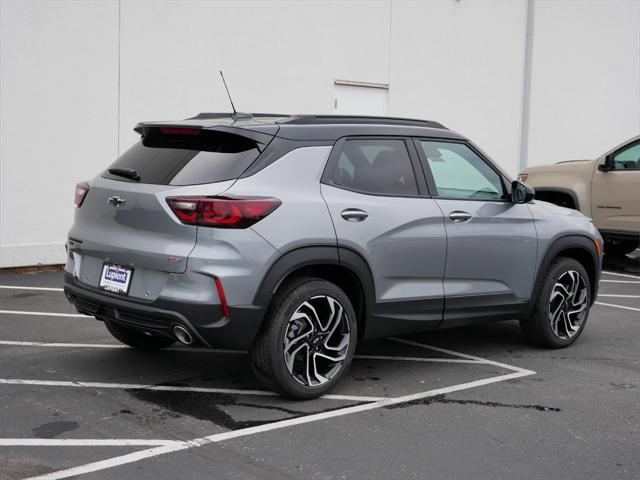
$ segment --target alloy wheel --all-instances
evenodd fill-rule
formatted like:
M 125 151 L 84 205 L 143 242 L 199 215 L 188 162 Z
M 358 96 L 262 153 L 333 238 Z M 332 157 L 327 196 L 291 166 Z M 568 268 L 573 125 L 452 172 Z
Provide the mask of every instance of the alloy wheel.
M 573 337 L 579 330 L 586 317 L 588 308 L 588 290 L 586 282 L 583 276 L 578 271 L 570 270 L 560 276 L 552 289 L 549 302 L 549 319 L 552 330 L 557 337 L 563 339 L 567 339 Z
M 291 317 L 287 325 L 283 344 L 284 350 L 284 359 L 289 373 L 299 384 L 309 387 L 315 387 L 325 384 L 333 378 L 341 368 L 347 356 L 351 340 L 349 321 L 344 308 L 335 298 L 325 295 L 319 295 L 310 298 L 299 306 Z

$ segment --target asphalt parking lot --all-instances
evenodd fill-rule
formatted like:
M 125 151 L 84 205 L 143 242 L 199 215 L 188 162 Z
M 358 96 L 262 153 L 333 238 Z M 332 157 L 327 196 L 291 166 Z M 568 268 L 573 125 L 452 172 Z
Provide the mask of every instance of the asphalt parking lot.
M 606 261 L 597 304 L 593 307 L 586 330 L 574 346 L 563 350 L 543 350 L 525 344 L 516 321 L 369 342 L 360 345 L 349 376 L 330 396 L 307 402 L 289 401 L 262 391 L 250 372 L 246 355 L 240 352 L 215 352 L 179 347 L 157 352 L 141 352 L 121 347 L 98 321 L 76 314 L 60 290 L 62 272 L 45 272 L 33 274 L 0 273 L 0 476 L 2 480 L 31 478 L 144 479 L 260 479 L 555 478 L 640 479 L 640 250 L 624 259 Z

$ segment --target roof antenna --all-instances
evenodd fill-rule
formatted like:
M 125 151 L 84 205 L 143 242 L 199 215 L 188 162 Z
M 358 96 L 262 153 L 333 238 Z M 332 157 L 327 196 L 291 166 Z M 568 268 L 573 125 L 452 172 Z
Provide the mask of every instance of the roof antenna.
M 221 76 L 223 83 L 229 99 L 230 103 L 232 107 L 234 117 L 236 114 L 237 116 L 237 112 L 236 110 L 231 96 L 226 83 L 222 70 L 219 71 L 219 72 Z

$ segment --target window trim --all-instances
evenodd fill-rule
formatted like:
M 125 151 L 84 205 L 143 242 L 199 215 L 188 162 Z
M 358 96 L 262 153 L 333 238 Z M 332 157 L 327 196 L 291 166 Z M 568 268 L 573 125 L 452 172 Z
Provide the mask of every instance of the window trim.
M 411 147 L 413 143 L 411 138 L 406 136 L 380 135 L 356 135 L 342 137 L 336 141 L 330 153 L 321 177 L 320 183 L 344 190 L 366 195 L 382 197 L 405 198 L 431 198 L 424 175 L 419 175 L 422 170 L 419 160 L 415 151 L 415 145 Z M 333 182 L 332 177 L 340 158 L 345 142 L 354 140 L 399 140 L 404 142 L 413 172 L 417 187 L 418 192 L 416 195 L 398 194 L 388 194 L 357 189 L 342 185 Z
M 483 155 L 472 143 L 466 140 L 433 138 L 429 137 L 413 137 L 414 147 L 420 159 L 420 166 L 422 169 L 432 196 L 434 198 L 446 200 L 477 201 L 507 203 L 512 203 L 510 196 L 511 192 L 510 184 L 510 180 L 503 175 L 490 160 Z M 473 152 L 493 171 L 497 174 L 501 182 L 503 193 L 503 198 L 497 199 L 485 199 L 443 196 L 438 194 L 438 190 L 430 167 L 422 146 L 420 145 L 420 141 L 462 144 L 466 146 Z

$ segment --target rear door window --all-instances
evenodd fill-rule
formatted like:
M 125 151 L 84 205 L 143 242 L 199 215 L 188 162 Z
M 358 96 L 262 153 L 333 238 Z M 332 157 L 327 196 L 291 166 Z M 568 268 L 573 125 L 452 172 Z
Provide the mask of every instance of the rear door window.
M 415 176 L 405 141 L 400 139 L 351 139 L 345 141 L 338 161 L 329 175 L 329 181 L 334 185 L 366 193 L 389 195 L 418 195 L 418 189 Z
M 141 183 L 171 185 L 191 185 L 218 182 L 238 178 L 260 154 L 255 142 L 242 136 L 220 132 L 201 131 L 196 135 L 163 135 L 159 132 L 147 135 L 118 158 L 101 176 L 120 181 L 135 181 L 108 171 L 112 169 L 134 170 L 137 174 Z

